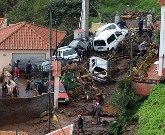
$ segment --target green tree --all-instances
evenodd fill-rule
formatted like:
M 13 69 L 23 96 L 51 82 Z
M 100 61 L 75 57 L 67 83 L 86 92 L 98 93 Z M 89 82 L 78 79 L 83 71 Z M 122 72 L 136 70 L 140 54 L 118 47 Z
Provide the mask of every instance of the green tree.
M 117 89 L 112 96 L 111 100 L 111 104 L 116 108 L 117 112 L 117 117 L 116 122 L 112 123 L 110 123 L 109 130 L 110 133 L 116 135 L 120 135 L 123 130 L 125 130 L 125 129 L 129 123 L 130 123 L 132 119 L 134 114 L 135 114 L 135 109 L 136 109 L 140 99 L 142 99 L 137 95 L 136 95 L 132 87 L 132 83 L 130 79 L 130 77 L 125 77 L 117 83 Z

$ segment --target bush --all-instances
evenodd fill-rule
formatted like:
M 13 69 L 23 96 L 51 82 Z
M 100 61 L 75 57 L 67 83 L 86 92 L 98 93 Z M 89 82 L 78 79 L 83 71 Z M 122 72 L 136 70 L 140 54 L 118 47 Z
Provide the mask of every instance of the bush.
M 111 103 L 117 110 L 117 116 L 116 123 L 110 123 L 109 127 L 108 128 L 109 133 L 113 135 L 118 135 L 123 131 L 126 129 L 127 125 L 129 125 L 130 124 L 135 113 L 137 108 L 138 108 L 139 102 L 141 98 L 137 95 L 135 93 L 132 87 L 132 83 L 130 79 L 130 77 L 125 77 L 117 83 L 117 88 L 116 92 L 112 95 Z
M 157 85 L 149 97 L 140 108 L 137 114 L 138 114 L 139 118 L 139 124 L 137 132 L 137 135 L 164 135 L 165 133 L 165 86 L 164 84 L 161 84 Z

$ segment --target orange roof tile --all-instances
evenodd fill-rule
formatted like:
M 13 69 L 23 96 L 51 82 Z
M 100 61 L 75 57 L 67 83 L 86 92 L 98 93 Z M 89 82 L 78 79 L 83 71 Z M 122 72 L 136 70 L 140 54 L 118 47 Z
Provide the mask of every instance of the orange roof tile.
M 0 29 L 0 50 L 48 50 L 49 48 L 50 39 L 49 38 L 49 28 L 47 28 L 33 24 L 25 23 L 26 22 L 22 22 L 20 23 L 14 24 Z M 57 41 L 59 44 L 63 40 L 66 35 L 66 32 L 62 31 L 57 31 Z M 56 44 L 56 32 L 54 29 L 52 32 L 52 47 L 55 48 Z

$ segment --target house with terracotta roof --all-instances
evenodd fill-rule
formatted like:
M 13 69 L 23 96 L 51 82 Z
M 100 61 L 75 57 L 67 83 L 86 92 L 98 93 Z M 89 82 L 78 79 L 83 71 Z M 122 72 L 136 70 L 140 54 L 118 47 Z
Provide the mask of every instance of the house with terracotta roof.
M 20 65 L 25 65 L 25 62 L 26 64 L 28 60 L 30 60 L 32 64 L 43 61 L 44 60 L 49 57 L 49 49 L 50 41 L 49 36 L 50 38 L 49 32 L 49 28 L 46 28 L 42 26 L 37 25 L 24 22 L 20 22 L 22 23 L 13 24 L 2 28 L 0 28 L 0 75 L 2 74 L 3 68 L 5 68 L 10 64 L 17 60 L 20 60 Z M 57 43 L 60 44 L 66 36 L 66 32 L 64 31 L 57 31 L 56 35 L 56 30 L 52 30 L 52 49 L 56 49 L 56 39 L 57 39 Z M 56 37 L 57 34 L 57 38 Z

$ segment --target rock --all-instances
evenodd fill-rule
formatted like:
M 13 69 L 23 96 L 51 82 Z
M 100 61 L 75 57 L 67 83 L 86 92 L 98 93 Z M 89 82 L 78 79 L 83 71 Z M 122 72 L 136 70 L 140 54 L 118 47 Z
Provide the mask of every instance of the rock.
M 48 111 L 44 111 L 44 112 L 40 114 L 40 118 L 41 118 L 48 115 Z
M 50 116 L 46 116 L 42 118 L 43 122 L 44 122 L 48 121 L 49 117 Z

